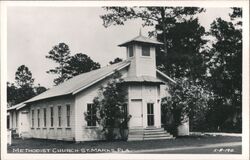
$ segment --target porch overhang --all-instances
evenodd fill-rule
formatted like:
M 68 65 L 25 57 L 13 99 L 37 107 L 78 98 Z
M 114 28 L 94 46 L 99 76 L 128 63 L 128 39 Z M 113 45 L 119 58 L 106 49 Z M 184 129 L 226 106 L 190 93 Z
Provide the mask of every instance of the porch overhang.
M 136 77 L 138 76 L 135 76 L 131 77 L 125 77 L 123 80 L 124 83 L 153 83 L 164 84 L 164 82 L 154 77 L 148 76 L 142 76 Z

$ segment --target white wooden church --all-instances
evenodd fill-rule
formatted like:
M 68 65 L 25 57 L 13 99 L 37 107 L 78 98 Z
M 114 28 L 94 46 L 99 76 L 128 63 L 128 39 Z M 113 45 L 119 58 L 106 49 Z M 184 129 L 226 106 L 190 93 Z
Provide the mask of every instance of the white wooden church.
M 104 85 L 110 80 L 111 76 L 115 71 L 119 71 L 121 74 L 127 89 L 127 112 L 132 116 L 128 123 L 128 140 L 166 139 L 173 137 L 162 128 L 161 119 L 161 97 L 169 96 L 166 90 L 169 83 L 175 83 L 175 81 L 160 71 L 156 69 L 156 48 L 163 44 L 162 43 L 140 35 L 118 46 L 127 48 L 126 57 L 124 61 L 82 74 L 72 78 L 61 84 L 52 88 L 41 94 L 13 107 L 8 108 L 10 125 L 10 129 L 15 129 L 18 134 L 23 137 L 39 138 L 44 139 L 68 140 L 77 142 L 82 141 L 103 140 L 104 136 L 100 128 L 94 119 L 86 120 L 84 113 L 88 112 L 90 117 L 96 113 L 91 112 L 93 100 L 97 95 L 99 87 Z

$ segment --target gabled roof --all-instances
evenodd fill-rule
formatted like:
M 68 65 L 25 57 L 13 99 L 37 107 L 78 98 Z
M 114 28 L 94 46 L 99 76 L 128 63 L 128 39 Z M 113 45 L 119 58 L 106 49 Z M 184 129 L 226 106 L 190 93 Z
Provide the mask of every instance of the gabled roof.
M 72 78 L 57 86 L 55 86 L 48 90 L 26 101 L 26 103 L 32 102 L 44 99 L 60 96 L 72 94 L 70 95 L 73 95 L 81 91 L 102 80 L 108 76 L 113 74 L 114 72 L 122 69 L 130 65 L 130 61 L 123 61 L 112 65 L 110 65 L 105 67 L 85 73 L 79 75 Z
M 141 35 L 138 36 L 130 40 L 119 45 L 117 45 L 121 47 L 123 46 L 127 46 L 136 42 L 148 44 L 157 45 L 162 45 L 164 44 L 160 42 L 149 38 Z

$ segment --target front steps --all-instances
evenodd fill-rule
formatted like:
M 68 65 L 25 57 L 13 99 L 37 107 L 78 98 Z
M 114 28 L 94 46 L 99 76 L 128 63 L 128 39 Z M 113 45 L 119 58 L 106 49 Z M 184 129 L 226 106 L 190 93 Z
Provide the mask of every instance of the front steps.
M 133 141 L 148 140 L 165 139 L 173 139 L 173 136 L 166 131 L 165 132 L 164 128 L 145 128 L 147 129 L 139 128 L 132 128 L 134 129 L 129 129 L 128 141 Z

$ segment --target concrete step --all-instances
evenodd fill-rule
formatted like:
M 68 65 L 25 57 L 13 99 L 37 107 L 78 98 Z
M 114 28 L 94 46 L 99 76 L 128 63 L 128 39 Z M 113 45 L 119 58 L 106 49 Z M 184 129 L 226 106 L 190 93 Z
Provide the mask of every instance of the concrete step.
M 145 128 L 144 131 L 164 131 L 164 128 L 155 128 L 151 127 L 153 128 L 150 127 L 149 128 Z
M 150 140 L 161 139 L 171 139 L 174 137 L 166 131 L 165 132 L 164 128 L 159 128 L 149 127 L 151 128 L 147 128 L 143 129 L 141 128 L 137 128 L 131 129 L 129 130 L 128 141 Z
M 140 138 L 136 137 L 137 138 L 133 137 L 128 137 L 128 140 L 126 141 L 142 141 L 143 139 L 143 137 Z
M 170 136 L 168 137 L 147 137 L 146 139 L 146 137 L 142 140 L 152 140 L 165 139 L 174 139 L 174 137 Z
M 168 134 L 157 134 L 153 135 L 144 135 L 144 137 L 170 137 L 172 135 Z
M 145 135 L 141 134 L 143 135 L 130 135 L 127 137 L 143 137 Z
M 159 133 L 155 134 L 145 134 L 143 135 L 149 137 L 152 136 L 158 136 L 162 135 L 166 136 L 170 136 L 170 133 Z
M 146 134 L 165 134 L 169 132 L 163 131 L 158 131 L 150 132 L 152 131 L 148 132 L 147 131 L 143 133 Z

